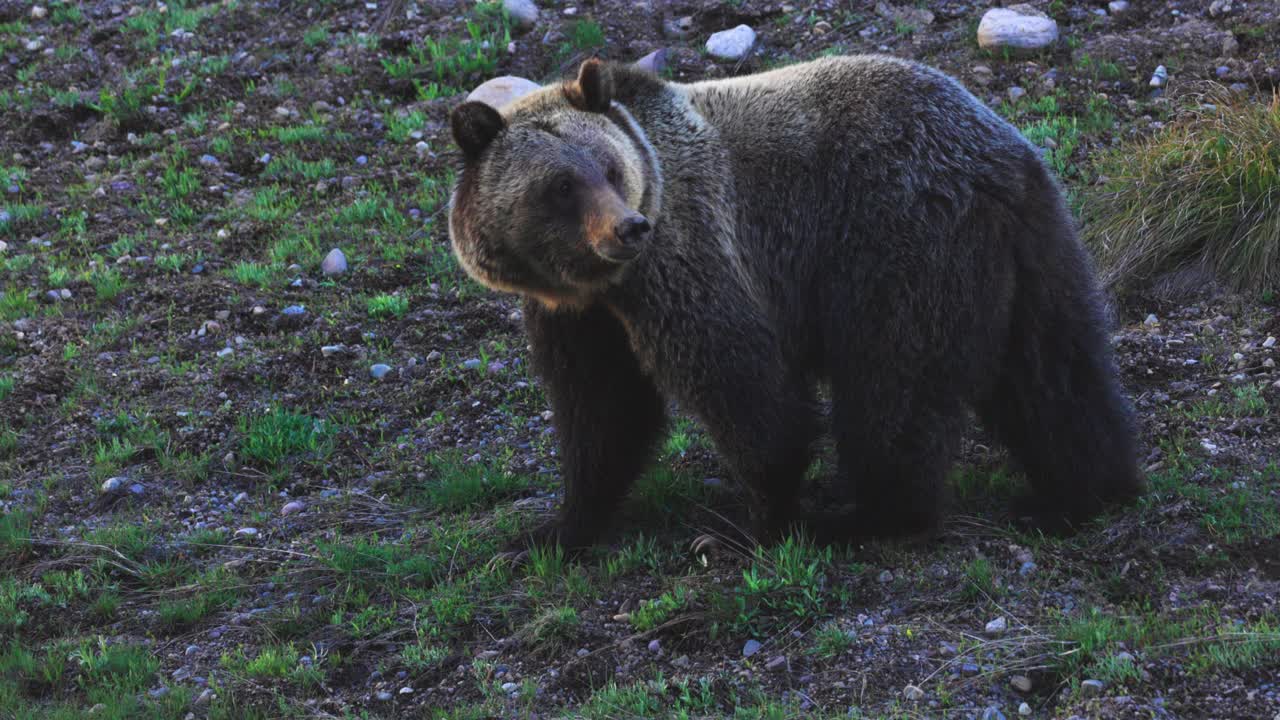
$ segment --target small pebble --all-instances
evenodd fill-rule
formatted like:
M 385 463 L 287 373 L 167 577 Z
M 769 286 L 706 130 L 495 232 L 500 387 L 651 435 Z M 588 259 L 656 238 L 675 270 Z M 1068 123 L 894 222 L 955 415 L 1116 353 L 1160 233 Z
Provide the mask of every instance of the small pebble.
M 506 682 L 501 685 L 502 690 L 506 692 L 511 692 L 518 689 L 519 685 L 514 682 Z
M 370 371 L 371 376 L 375 379 L 381 379 L 386 376 L 393 369 L 388 365 L 379 363 L 371 366 Z
M 1030 693 L 1033 687 L 1033 684 L 1030 678 L 1024 675 L 1015 675 L 1010 678 L 1010 685 L 1016 690 L 1021 693 Z
M 1019 706 L 1018 711 L 1019 715 L 1024 716 L 1028 716 L 1032 714 L 1032 709 L 1030 705 L 1026 702 L 1022 702 Z
M 240 537 L 253 538 L 257 536 L 259 532 L 258 529 L 251 527 L 244 527 L 235 532 L 235 537 Z
M 766 670 L 773 671 L 777 670 L 785 666 L 787 662 L 787 658 L 784 656 L 776 656 L 768 661 L 766 665 Z
M 1101 694 L 1104 688 L 1104 682 L 1094 679 L 1088 679 L 1081 682 L 1081 692 L 1084 697 L 1093 697 Z
M 303 503 L 299 501 L 293 501 L 284 505 L 281 510 L 281 516 L 287 516 L 301 512 L 305 507 Z
M 754 639 L 749 639 L 744 645 L 742 652 L 743 657 L 750 657 L 757 653 L 762 648 L 762 644 L 758 641 Z
M 985 633 L 989 636 L 993 637 L 1001 635 L 1007 630 L 1007 620 L 1002 616 L 987 623 L 985 627 Z
M 652 639 L 648 644 L 648 648 L 649 652 L 654 653 L 660 652 L 660 641 L 657 639 Z
M 1006 720 L 1006 718 L 998 708 L 994 707 L 987 707 L 982 716 L 982 720 Z
M 126 479 L 122 477 L 112 477 L 103 482 L 101 486 L 102 493 L 112 493 L 120 491 L 125 485 Z
M 924 691 L 919 687 L 911 684 L 904 686 L 903 693 L 904 697 L 908 700 L 914 702 L 922 700 L 925 695 Z
M 878 581 L 881 583 L 890 583 L 894 580 L 894 576 L 891 571 L 886 569 L 881 572 L 878 577 Z

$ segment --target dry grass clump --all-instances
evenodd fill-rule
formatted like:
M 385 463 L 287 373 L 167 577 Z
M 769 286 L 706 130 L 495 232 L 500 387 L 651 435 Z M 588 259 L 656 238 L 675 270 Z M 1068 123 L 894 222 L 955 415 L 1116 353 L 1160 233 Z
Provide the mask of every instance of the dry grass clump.
M 1265 103 L 1230 97 L 1220 88 L 1202 98 L 1202 104 L 1185 119 L 1177 121 L 1155 136 L 1122 146 L 1101 156 L 1096 168 L 1106 181 L 1086 191 L 1083 201 L 1084 237 L 1098 257 L 1107 286 L 1123 290 L 1172 274 L 1208 274 L 1232 290 L 1274 293 L 1280 288 L 1280 94 Z

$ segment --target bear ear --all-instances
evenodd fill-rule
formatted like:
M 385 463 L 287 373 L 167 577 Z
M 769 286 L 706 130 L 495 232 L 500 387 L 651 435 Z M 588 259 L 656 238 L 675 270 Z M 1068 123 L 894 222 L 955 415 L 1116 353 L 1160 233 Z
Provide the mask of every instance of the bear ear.
M 599 58 L 592 58 L 582 62 L 577 79 L 565 86 L 565 93 L 572 105 L 580 110 L 597 113 L 607 112 L 612 102 L 613 88 L 612 79 L 608 68 Z
M 450 115 L 451 130 L 455 141 L 469 161 L 476 159 L 498 134 L 507 128 L 505 119 L 492 107 L 479 101 L 470 101 L 457 106 Z

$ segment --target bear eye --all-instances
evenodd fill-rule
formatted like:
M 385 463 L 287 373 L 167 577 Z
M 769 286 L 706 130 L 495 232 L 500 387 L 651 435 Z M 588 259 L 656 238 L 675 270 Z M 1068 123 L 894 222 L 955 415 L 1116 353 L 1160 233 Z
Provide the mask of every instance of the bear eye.
M 557 181 L 556 188 L 557 192 L 561 195 L 569 195 L 572 191 L 573 185 L 570 179 L 566 178 L 563 178 Z
M 620 173 L 617 167 L 611 164 L 607 169 L 606 174 L 606 178 L 609 183 L 615 186 L 619 185 L 620 181 Z

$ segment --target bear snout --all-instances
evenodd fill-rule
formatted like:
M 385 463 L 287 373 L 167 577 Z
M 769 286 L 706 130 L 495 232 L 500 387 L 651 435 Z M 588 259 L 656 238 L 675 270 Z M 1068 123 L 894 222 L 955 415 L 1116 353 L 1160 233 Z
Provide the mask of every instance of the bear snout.
M 597 255 L 610 263 L 625 263 L 637 257 L 643 249 L 651 227 L 646 217 L 631 210 L 612 223 L 611 232 L 597 236 L 592 245 Z
M 633 213 L 621 219 L 614 229 L 614 235 L 625 247 L 638 246 L 648 235 L 650 228 L 650 224 L 644 216 L 637 213 Z

